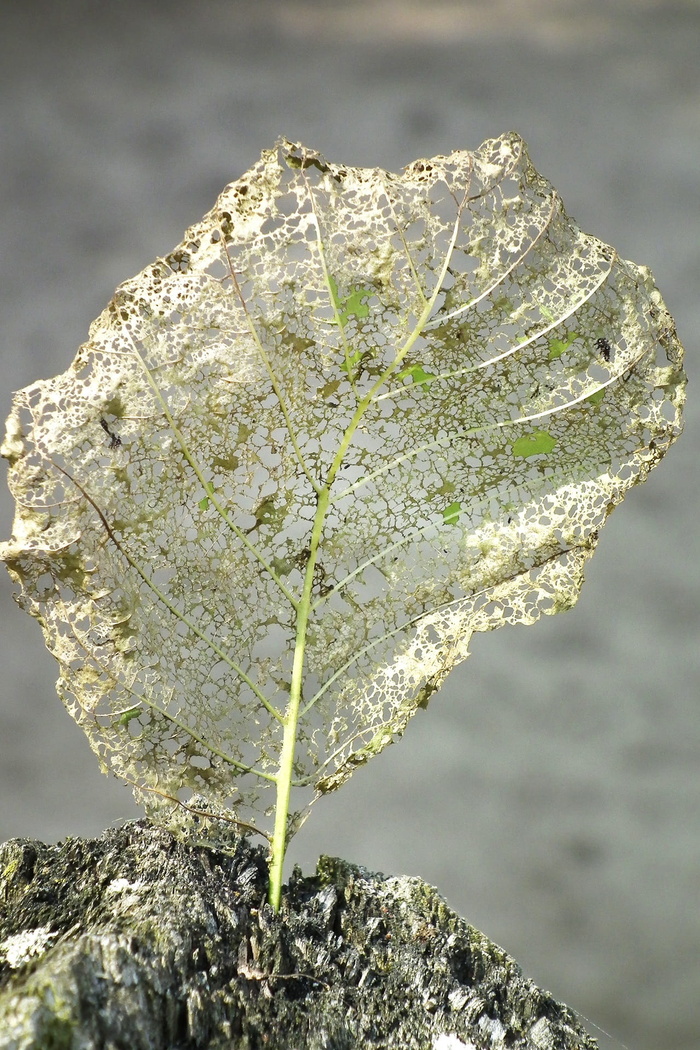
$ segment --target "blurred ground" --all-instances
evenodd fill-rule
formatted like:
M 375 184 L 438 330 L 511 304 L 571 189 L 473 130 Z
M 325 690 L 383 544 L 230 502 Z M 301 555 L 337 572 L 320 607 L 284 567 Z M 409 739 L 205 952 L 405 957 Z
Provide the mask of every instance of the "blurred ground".
M 65 369 L 117 284 L 178 243 L 183 230 L 209 208 L 224 184 L 242 173 L 279 134 L 306 142 L 338 161 L 395 168 L 419 156 L 477 146 L 484 138 L 514 128 L 526 138 L 538 170 L 550 178 L 581 225 L 654 271 L 689 352 L 688 371 L 694 377 L 700 319 L 700 5 L 696 2 L 525 0 L 469 2 L 226 2 L 4 2 L 0 3 L 0 312 L 0 415 L 9 411 L 11 390 Z M 388 873 L 416 873 L 437 886 L 457 910 L 514 954 L 531 976 L 635 1050 L 696 1050 L 700 1042 L 700 758 L 697 479 L 700 421 L 692 385 L 686 433 L 659 471 L 609 520 L 578 608 L 529 630 L 511 629 L 475 639 L 473 654 L 404 738 L 317 809 L 292 845 L 291 858 L 310 870 L 321 850 Z M 53 694 L 54 668 L 35 625 L 14 607 L 9 579 L 0 578 L 0 838 L 98 833 L 106 824 L 137 814 L 127 789 L 101 776 L 87 745 Z M 0 535 L 10 534 L 11 500 L 1 493 Z

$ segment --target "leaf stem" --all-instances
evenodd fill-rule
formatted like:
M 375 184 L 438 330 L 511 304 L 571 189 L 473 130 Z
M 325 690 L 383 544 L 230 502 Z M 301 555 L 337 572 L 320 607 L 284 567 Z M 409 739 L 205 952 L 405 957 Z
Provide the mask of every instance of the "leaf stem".
M 274 829 L 272 839 L 269 878 L 268 900 L 274 911 L 279 911 L 284 861 L 288 838 L 288 821 L 297 732 L 302 700 L 304 661 L 309 617 L 312 610 L 312 593 L 316 563 L 330 496 L 329 481 L 318 494 L 302 593 L 297 608 L 296 637 L 289 700 L 284 719 L 284 732 L 278 772 L 276 777 L 277 789 Z
M 391 363 L 359 402 L 340 443 L 323 486 L 317 488 L 317 505 L 312 532 L 302 594 L 295 608 L 297 628 L 291 686 L 284 722 L 283 743 L 277 777 L 277 796 L 270 862 L 268 900 L 274 911 L 279 911 L 284 861 L 288 835 L 288 819 L 297 731 L 301 707 L 306 635 L 309 617 L 313 608 L 312 595 L 315 568 L 327 511 L 330 504 L 330 491 L 357 429 L 368 407 L 374 400 L 378 391 L 398 368 L 425 326 L 439 294 L 456 241 L 463 204 L 459 206 L 447 252 L 432 294 L 425 304 L 413 329 Z M 319 253 L 326 274 L 324 250 L 317 221 L 317 241 Z M 328 291 L 332 298 L 332 288 L 328 280 Z

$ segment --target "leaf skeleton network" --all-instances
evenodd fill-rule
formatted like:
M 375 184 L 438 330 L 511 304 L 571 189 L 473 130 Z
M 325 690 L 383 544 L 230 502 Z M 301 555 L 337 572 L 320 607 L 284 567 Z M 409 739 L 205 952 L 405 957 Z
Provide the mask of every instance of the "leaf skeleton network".
M 20 590 L 18 601 L 41 623 L 47 646 L 59 662 L 58 692 L 106 769 L 127 780 L 153 817 L 178 830 L 189 811 L 266 835 L 272 845 L 271 902 L 278 907 L 285 847 L 312 804 L 394 740 L 468 652 L 471 635 L 510 623 L 526 623 L 574 605 L 604 522 L 632 485 L 644 480 L 680 432 L 685 383 L 680 342 L 651 273 L 575 226 L 551 184 L 534 170 L 522 139 L 509 133 L 469 151 L 413 162 L 400 174 L 335 164 L 301 145 L 282 140 L 224 192 L 174 251 L 119 287 L 66 372 L 17 393 L 2 448 L 17 509 L 12 536 L 0 553 Z

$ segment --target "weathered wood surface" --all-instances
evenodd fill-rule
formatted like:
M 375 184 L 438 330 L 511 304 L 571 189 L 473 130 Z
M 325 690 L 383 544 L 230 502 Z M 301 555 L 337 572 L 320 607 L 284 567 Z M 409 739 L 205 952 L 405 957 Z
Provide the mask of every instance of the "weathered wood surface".
M 186 844 L 142 820 L 105 833 L 95 840 L 69 839 L 55 846 L 15 839 L 0 847 L 0 1044 L 2 1050 L 276 1050 L 349 1050 L 354 1047 L 430 1050 L 593 1050 L 596 1045 L 569 1010 L 531 983 L 507 954 L 453 913 L 433 889 L 415 877 L 386 878 L 338 860 L 322 858 L 314 878 L 293 874 L 278 916 L 265 903 L 267 870 L 264 851 L 233 835 L 215 848 Z

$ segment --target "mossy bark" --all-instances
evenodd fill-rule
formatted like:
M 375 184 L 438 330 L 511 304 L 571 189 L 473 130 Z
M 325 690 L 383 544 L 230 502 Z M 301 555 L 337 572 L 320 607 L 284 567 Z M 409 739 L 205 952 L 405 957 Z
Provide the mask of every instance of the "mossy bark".
M 185 843 L 145 821 L 125 825 L 94 840 L 71 839 L 54 846 L 18 839 L 0 846 L 0 1047 L 4 1050 L 270 1050 L 348 1050 L 354 1046 L 411 1050 L 594 1050 L 596 1045 L 569 1010 L 533 985 L 506 953 L 454 914 L 436 892 L 416 877 L 386 878 L 336 859 L 322 858 L 313 878 L 295 871 L 283 895 L 281 912 L 274 914 L 266 902 L 267 866 L 264 851 L 233 835 L 213 847 Z

